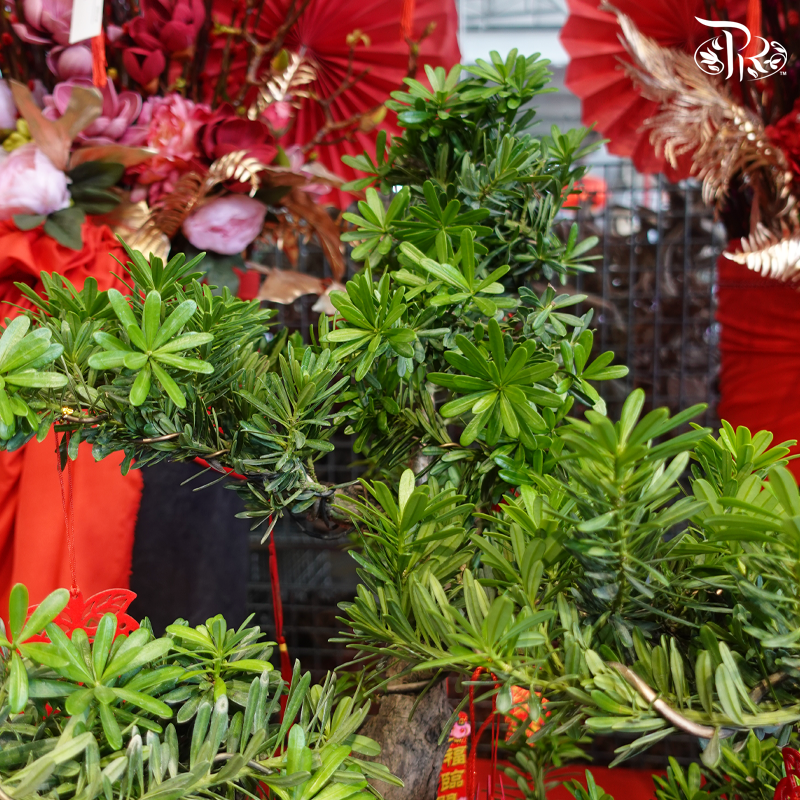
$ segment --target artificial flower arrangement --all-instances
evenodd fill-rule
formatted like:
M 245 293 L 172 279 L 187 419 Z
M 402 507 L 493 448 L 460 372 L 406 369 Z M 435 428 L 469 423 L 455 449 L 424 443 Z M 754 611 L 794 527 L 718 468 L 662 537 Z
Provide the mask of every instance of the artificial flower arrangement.
M 257 240 L 279 245 L 315 236 L 337 280 L 344 272 L 341 220 L 323 208 L 322 199 L 348 203 L 351 196 L 338 193 L 344 180 L 329 168 L 340 160 L 318 159 L 319 149 L 367 133 L 383 120 L 389 89 L 354 101 L 351 96 L 371 71 L 355 69 L 359 54 L 372 44 L 360 30 L 340 37 L 349 63 L 339 82 L 328 73 L 320 81 L 320 60 L 310 57 L 296 26 L 324 12 L 305 3 L 266 2 L 259 6 L 216 2 L 207 7 L 199 0 L 144 0 L 137 11 L 107 3 L 102 32 L 94 39 L 70 44 L 73 4 L 56 0 L 24 0 L 17 15 L 2 15 L 0 50 L 0 235 L 13 229 L 38 232 L 77 252 L 83 247 L 85 224 L 106 225 L 143 250 L 165 256 L 177 236 L 182 246 L 235 258 L 232 263 L 243 269 L 247 248 Z M 407 36 L 406 61 L 414 71 L 420 43 Z M 300 111 L 319 122 L 313 126 L 295 124 Z M 348 101 L 349 113 L 338 113 L 332 104 Z M 287 247 L 288 260 L 296 262 L 296 247 Z

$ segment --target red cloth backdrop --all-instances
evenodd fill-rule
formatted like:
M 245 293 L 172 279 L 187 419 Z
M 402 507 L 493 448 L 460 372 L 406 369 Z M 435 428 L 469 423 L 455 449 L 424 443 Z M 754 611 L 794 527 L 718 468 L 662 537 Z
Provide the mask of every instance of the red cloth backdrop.
M 42 444 L 32 441 L 15 453 L 0 452 L 0 617 L 7 618 L 8 593 L 15 582 L 23 582 L 29 587 L 31 604 L 40 602 L 46 594 L 57 588 L 70 586 L 66 531 L 54 450 L 53 433 Z M 78 460 L 73 463 L 77 581 L 85 597 L 107 588 L 128 588 L 132 546 L 142 487 L 142 475 L 134 470 L 124 477 L 119 473 L 123 454 L 116 454 L 96 463 L 87 444 L 81 444 Z M 86 222 L 83 227 L 84 249 L 79 252 L 71 251 L 44 234 L 42 228 L 22 233 L 10 222 L 0 222 L 0 319 L 15 316 L 18 311 L 8 302 L 30 307 L 13 282 L 24 282 L 41 292 L 40 271 L 55 272 L 67 278 L 80 289 L 88 275 L 96 278 L 100 289 L 124 288 L 110 271 L 122 272 L 110 254 L 122 258 L 124 253 L 108 227 Z
M 742 425 L 754 432 L 768 430 L 774 434 L 773 445 L 789 439 L 800 439 L 800 290 L 792 286 L 760 275 L 722 256 L 718 263 L 718 298 L 717 319 L 721 325 L 720 344 L 721 360 L 719 418 L 727 420 L 735 427 Z M 788 463 L 796 479 L 800 479 L 800 459 Z M 800 452 L 796 446 L 792 453 Z

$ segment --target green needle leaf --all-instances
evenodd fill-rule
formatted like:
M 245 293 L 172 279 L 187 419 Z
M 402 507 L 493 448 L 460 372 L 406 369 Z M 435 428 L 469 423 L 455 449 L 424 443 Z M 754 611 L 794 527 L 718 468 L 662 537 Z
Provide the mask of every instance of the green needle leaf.
M 154 360 L 151 364 L 154 374 L 161 385 L 175 405 L 181 408 L 186 408 L 186 399 L 174 379 Z
M 130 395 L 130 401 L 133 406 L 139 406 L 143 404 L 147 397 L 151 386 L 151 366 L 148 362 L 138 374 L 131 388 Z

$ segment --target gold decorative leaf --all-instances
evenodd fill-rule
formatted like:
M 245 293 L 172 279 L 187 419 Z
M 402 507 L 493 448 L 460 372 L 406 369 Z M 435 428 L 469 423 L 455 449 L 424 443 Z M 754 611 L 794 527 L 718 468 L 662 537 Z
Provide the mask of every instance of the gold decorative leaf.
M 57 169 L 64 171 L 68 168 L 71 144 L 75 137 L 101 115 L 103 102 L 101 93 L 93 87 L 73 86 L 66 112 L 58 119 L 53 121 L 44 117 L 27 86 L 14 80 L 9 80 L 10 86 L 17 109 L 28 125 L 32 138 L 41 151 L 47 156 Z
M 345 273 L 344 250 L 340 239 L 341 231 L 340 225 L 332 219 L 326 210 L 318 204 L 314 200 L 308 193 L 294 187 L 283 199 L 282 203 L 289 213 L 296 219 L 305 220 L 315 233 L 329 263 L 334 280 L 341 281 Z
M 158 154 L 157 150 L 146 148 L 140 148 L 116 144 L 81 147 L 73 151 L 69 163 L 70 169 L 89 161 L 96 161 L 122 164 L 126 169 L 141 163 Z
M 727 258 L 748 268 L 764 276 L 784 281 L 796 280 L 800 271 L 800 233 L 785 231 L 783 235 L 777 235 L 766 228 L 763 224 L 759 224 L 751 235 L 741 239 L 742 252 L 724 252 Z
M 269 78 L 259 87 L 259 95 L 248 111 L 249 119 L 257 119 L 272 103 L 290 101 L 309 95 L 299 87 L 307 85 L 315 80 L 317 76 L 317 70 L 304 54 L 292 52 L 283 51 L 286 55 L 288 63 L 278 74 L 273 71 Z M 273 61 L 273 67 L 279 62 Z
M 259 289 L 258 298 L 282 304 L 290 304 L 303 295 L 311 294 L 320 295 L 324 290 L 324 285 L 322 280 L 314 276 L 293 270 L 271 269 Z
M 677 157 L 688 152 L 693 153 L 693 171 L 702 181 L 704 202 L 720 204 L 725 198 L 731 182 L 736 175 L 744 176 L 754 189 L 756 207 L 755 218 L 773 219 L 787 210 L 791 178 L 784 154 L 767 139 L 762 120 L 748 109 L 734 101 L 724 86 L 715 82 L 698 68 L 691 56 L 681 51 L 661 47 L 655 40 L 642 34 L 630 18 L 607 3 L 602 7 L 615 13 L 624 35 L 621 39 L 634 63 L 623 65 L 646 97 L 661 104 L 658 113 L 646 122 L 654 146 L 663 152 L 673 166 L 677 166 Z

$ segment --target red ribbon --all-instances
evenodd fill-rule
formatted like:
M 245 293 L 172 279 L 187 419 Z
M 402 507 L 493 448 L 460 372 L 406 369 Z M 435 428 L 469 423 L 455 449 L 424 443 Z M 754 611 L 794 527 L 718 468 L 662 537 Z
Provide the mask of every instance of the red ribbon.
M 95 86 L 102 89 L 107 85 L 107 66 L 104 34 L 102 30 L 99 35 L 91 39 L 92 63 L 92 81 Z
M 415 9 L 415 0 L 403 0 L 403 3 L 401 15 L 401 36 L 403 40 L 410 39 L 413 32 L 413 24 Z

